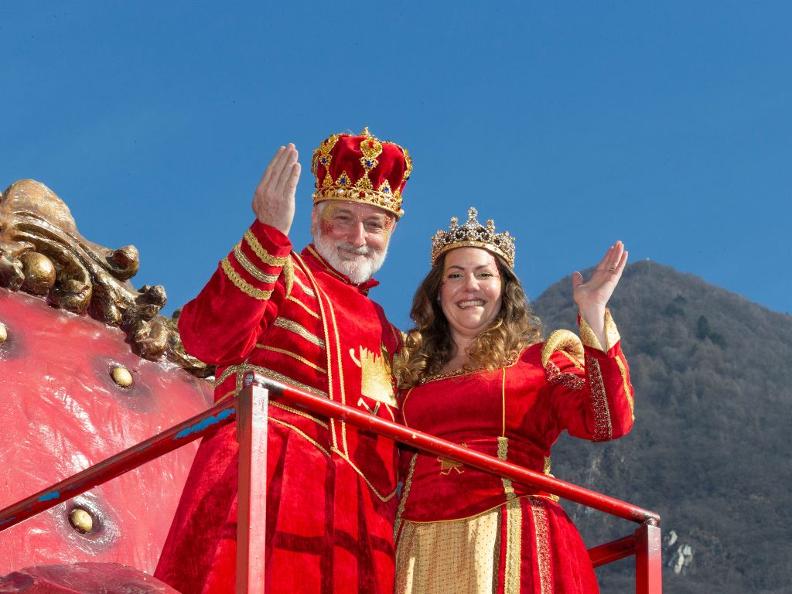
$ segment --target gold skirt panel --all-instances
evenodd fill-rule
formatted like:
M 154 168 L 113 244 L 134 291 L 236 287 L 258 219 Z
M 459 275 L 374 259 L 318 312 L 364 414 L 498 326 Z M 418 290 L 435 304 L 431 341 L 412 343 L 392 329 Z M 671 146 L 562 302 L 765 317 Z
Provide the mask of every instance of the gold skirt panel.
M 468 519 L 440 522 L 418 523 L 405 520 L 402 524 L 396 558 L 396 594 L 491 594 L 497 586 L 497 569 L 500 563 L 492 556 L 498 554 L 502 506 Z

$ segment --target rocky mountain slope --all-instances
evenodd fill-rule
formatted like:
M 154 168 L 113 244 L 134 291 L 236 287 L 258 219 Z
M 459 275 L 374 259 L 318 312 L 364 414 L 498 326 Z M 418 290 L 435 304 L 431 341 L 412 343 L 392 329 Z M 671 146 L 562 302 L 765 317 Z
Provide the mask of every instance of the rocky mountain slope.
M 636 426 L 629 436 L 609 444 L 592 444 L 563 436 L 553 450 L 553 474 L 659 512 L 664 520 L 664 591 L 680 594 L 782 593 L 792 591 L 792 496 L 792 316 L 771 311 L 692 276 L 646 260 L 629 266 L 610 304 L 631 366 L 636 395 Z M 543 321 L 546 334 L 557 328 L 576 328 L 569 277 L 547 289 L 533 304 Z M 634 525 L 571 504 L 566 506 L 590 546 L 631 533 Z M 626 560 L 598 571 L 603 594 L 633 591 L 633 560 Z

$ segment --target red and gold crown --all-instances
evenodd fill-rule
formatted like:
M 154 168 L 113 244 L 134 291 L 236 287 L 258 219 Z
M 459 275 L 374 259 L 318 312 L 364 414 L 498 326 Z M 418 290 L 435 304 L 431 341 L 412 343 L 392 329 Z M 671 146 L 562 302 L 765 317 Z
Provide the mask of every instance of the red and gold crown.
M 323 141 L 312 155 L 312 171 L 316 179 L 316 189 L 313 195 L 314 204 L 327 200 L 343 200 L 370 204 L 386 210 L 400 217 L 405 213 L 402 209 L 402 192 L 412 170 L 412 161 L 406 149 L 394 143 L 380 140 L 369 133 L 368 128 L 364 128 L 360 135 L 334 134 Z
M 478 247 L 500 256 L 513 268 L 515 259 L 515 238 L 509 232 L 495 233 L 495 227 L 492 219 L 487 220 L 486 225 L 480 224 L 477 219 L 478 211 L 471 206 L 468 210 L 468 220 L 460 227 L 457 217 L 452 217 L 448 231 L 438 230 L 432 238 L 432 248 L 431 257 L 433 266 L 436 262 L 439 256 L 453 249 L 463 247 Z

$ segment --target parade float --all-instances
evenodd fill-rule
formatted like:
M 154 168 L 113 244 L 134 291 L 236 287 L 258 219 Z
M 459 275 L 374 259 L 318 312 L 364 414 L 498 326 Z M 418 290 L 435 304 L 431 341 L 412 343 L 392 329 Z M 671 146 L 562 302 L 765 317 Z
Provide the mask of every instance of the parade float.
M 135 247 L 105 248 L 82 237 L 66 204 L 46 186 L 31 179 L 13 183 L 0 197 L 0 391 L 2 395 L 0 449 L 3 467 L 0 509 L 0 592 L 175 592 L 152 576 L 196 448 L 196 440 L 221 424 L 237 422 L 240 451 L 237 592 L 263 592 L 264 559 L 264 464 L 266 460 L 267 399 L 277 398 L 308 411 L 340 419 L 432 453 L 518 481 L 638 524 L 634 533 L 588 550 L 595 566 L 635 555 L 636 592 L 656 594 L 662 592 L 659 517 L 650 511 L 383 420 L 360 410 L 251 375 L 237 398 L 212 404 L 212 369 L 183 352 L 174 320 L 159 314 L 167 298 L 162 286 L 133 287 L 130 280 L 138 270 L 139 256 Z

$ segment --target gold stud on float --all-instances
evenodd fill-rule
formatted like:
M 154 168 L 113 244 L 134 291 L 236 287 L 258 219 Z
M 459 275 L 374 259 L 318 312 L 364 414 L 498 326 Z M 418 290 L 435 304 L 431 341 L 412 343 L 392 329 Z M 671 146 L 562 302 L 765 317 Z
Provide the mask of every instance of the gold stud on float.
M 52 261 L 46 256 L 40 253 L 34 252 L 27 252 L 20 257 L 23 268 L 23 272 L 25 279 L 23 285 L 23 289 L 33 294 L 40 295 L 46 295 L 54 285 L 56 278 L 56 270 Z
M 126 367 L 120 366 L 114 366 L 111 371 L 111 376 L 114 382 L 121 387 L 127 388 L 132 386 L 133 382 L 133 378 L 131 373 Z
M 92 532 L 93 526 L 93 518 L 89 512 L 82 508 L 78 507 L 69 512 L 69 521 L 73 528 L 79 532 L 84 533 Z
M 8 336 L 8 332 L 6 327 L 1 321 L 0 323 L 0 344 L 4 343 L 7 340 Z

